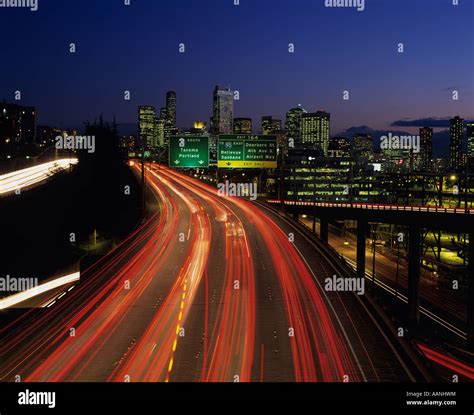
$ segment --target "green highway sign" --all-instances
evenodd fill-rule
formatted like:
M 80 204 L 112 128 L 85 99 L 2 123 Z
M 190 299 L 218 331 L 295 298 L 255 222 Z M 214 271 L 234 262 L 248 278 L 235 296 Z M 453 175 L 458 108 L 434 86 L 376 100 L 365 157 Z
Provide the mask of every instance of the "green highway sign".
M 269 135 L 219 135 L 218 142 L 218 168 L 277 168 L 277 137 Z
M 174 136 L 170 137 L 169 148 L 169 166 L 177 168 L 207 168 L 209 165 L 209 136 L 188 136 L 184 135 L 182 136 Z

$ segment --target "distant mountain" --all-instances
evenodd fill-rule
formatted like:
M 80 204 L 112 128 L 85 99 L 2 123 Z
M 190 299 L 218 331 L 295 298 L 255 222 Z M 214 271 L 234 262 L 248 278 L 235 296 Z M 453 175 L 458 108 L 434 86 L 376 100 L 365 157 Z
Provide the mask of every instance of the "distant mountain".
M 454 117 L 450 116 L 451 117 L 431 117 L 419 119 L 408 119 L 398 120 L 391 123 L 391 126 L 404 127 L 421 127 L 444 128 L 448 128 L 449 130 L 450 124 L 450 120 Z M 473 121 L 465 119 L 465 123 L 472 123 Z

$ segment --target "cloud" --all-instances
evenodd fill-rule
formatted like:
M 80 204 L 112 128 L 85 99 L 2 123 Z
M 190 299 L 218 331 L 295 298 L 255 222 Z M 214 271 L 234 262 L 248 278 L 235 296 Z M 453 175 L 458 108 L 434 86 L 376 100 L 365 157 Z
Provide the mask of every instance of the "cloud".
M 375 130 L 367 126 L 363 126 L 355 127 L 355 126 L 349 128 L 336 135 L 339 136 L 347 137 L 351 139 L 356 134 L 370 134 L 373 138 L 376 144 L 377 139 L 384 135 L 391 133 L 394 135 L 411 135 L 411 133 L 405 131 L 389 129 L 385 130 Z

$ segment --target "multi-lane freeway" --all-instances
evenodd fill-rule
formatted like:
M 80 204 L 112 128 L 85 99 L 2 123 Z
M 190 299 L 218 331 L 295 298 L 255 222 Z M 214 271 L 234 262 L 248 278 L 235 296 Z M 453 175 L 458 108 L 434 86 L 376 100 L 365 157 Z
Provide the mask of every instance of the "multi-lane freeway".
M 349 292 L 326 292 L 324 280 L 338 272 L 332 263 L 299 228 L 272 210 L 244 199 L 218 196 L 215 188 L 180 173 L 155 165 L 147 168 L 150 214 L 137 229 L 108 255 L 81 273 L 81 282 L 49 308 L 32 309 L 9 321 L 1 330 L 0 381 L 172 381 L 325 381 L 329 382 L 406 381 L 418 379 L 412 365 L 356 294 Z

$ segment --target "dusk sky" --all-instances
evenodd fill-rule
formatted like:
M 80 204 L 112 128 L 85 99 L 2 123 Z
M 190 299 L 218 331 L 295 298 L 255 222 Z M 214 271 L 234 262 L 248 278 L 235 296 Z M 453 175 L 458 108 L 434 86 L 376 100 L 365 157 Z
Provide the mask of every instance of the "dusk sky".
M 235 103 L 235 117 L 251 117 L 258 132 L 262 115 L 284 116 L 288 109 L 300 104 L 309 111 L 324 109 L 332 114 L 332 135 L 354 126 L 366 125 L 376 129 L 402 129 L 389 125 L 396 120 L 458 116 L 474 120 L 474 59 L 473 42 L 474 1 L 460 0 L 460 6 L 452 6 L 452 0 L 365 0 L 365 11 L 360 12 L 353 8 L 325 8 L 323 0 L 241 0 L 238 7 L 229 0 L 131 0 L 131 6 L 125 6 L 123 0 L 39 0 L 39 10 L 0 8 L 0 35 L 2 39 L 2 63 L 0 69 L 0 98 L 12 103 L 15 89 L 22 91 L 22 104 L 37 106 L 40 124 L 66 127 L 82 125 L 83 120 L 91 120 L 102 113 L 107 120 L 116 116 L 119 123 L 136 123 L 138 105 L 163 106 L 166 90 L 176 90 L 178 99 L 177 110 L 178 127 L 189 128 L 193 120 L 202 119 L 208 123 L 211 112 L 213 87 L 218 83 L 240 91 L 240 100 Z M 68 53 L 71 41 L 77 44 L 77 54 Z M 452 89 L 459 90 L 459 101 L 452 101 Z M 131 90 L 131 102 L 123 99 L 124 90 Z M 342 101 L 343 90 L 350 91 L 350 101 Z M 404 42 L 405 53 L 397 53 L 397 45 Z M 185 43 L 186 53 L 178 53 L 179 43 Z M 288 53 L 288 43 L 295 43 L 295 53 Z

